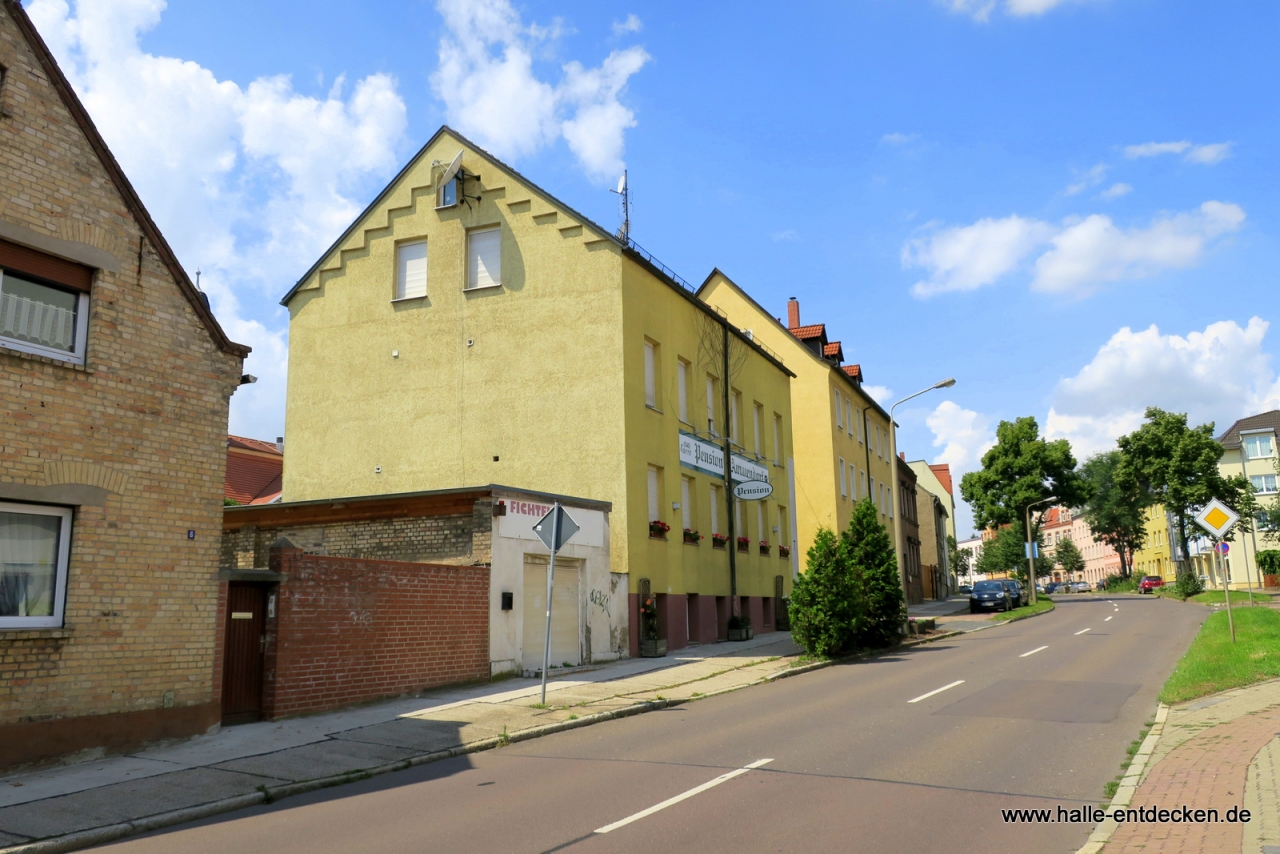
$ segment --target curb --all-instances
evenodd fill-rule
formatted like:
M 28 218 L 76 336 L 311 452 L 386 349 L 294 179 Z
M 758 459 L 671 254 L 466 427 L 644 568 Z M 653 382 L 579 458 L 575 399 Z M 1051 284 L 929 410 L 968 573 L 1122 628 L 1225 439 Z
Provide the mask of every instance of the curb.
M 1128 766 L 1115 795 L 1107 806 L 1107 812 L 1120 808 L 1128 807 L 1134 796 L 1157 744 L 1162 736 L 1169 709 L 1165 703 L 1159 703 L 1153 725 Z M 1086 843 L 1078 849 L 1077 854 L 1098 854 L 1120 825 L 1109 816 L 1098 824 Z

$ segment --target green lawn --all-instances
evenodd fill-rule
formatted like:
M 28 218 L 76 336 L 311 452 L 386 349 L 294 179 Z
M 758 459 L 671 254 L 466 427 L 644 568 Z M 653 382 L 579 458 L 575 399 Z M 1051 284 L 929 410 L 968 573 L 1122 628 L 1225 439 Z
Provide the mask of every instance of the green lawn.
M 1206 604 L 1225 604 L 1225 592 L 1220 590 L 1209 590 L 1193 596 L 1188 600 Z M 1231 595 L 1231 600 L 1233 607 L 1237 605 L 1248 605 L 1250 599 L 1248 590 L 1232 590 Z M 1255 591 L 1253 597 L 1255 603 L 1269 604 L 1272 600 L 1270 595 Z
M 995 621 L 1005 621 L 1032 614 L 1053 610 L 1055 606 L 1052 600 L 1043 594 L 1038 594 L 1036 604 L 1024 606 L 1005 612 L 995 614 L 991 619 Z
M 1232 688 L 1280 677 L 1280 612 L 1267 608 L 1243 608 L 1233 612 L 1237 642 L 1231 643 L 1225 609 L 1210 615 L 1164 687 L 1160 699 L 1166 703 L 1175 703 L 1197 698 Z

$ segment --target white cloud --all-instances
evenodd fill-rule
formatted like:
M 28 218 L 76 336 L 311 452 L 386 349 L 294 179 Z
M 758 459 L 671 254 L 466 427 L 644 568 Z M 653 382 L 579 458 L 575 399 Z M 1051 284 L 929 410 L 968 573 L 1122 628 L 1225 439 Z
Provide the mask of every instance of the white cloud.
M 986 21 L 996 6 L 995 0 L 941 0 L 952 12 L 967 15 L 978 21 Z
M 563 79 L 556 85 L 539 79 L 534 68 L 534 49 L 555 37 L 556 31 L 533 26 L 525 27 L 508 0 L 439 0 L 437 6 L 448 29 L 439 46 L 439 67 L 432 77 L 433 90 L 444 103 L 449 122 L 500 156 L 516 160 L 563 138 L 588 173 L 597 180 L 611 180 L 623 169 L 624 131 L 636 125 L 633 112 L 618 99 L 628 80 L 651 58 L 640 46 L 611 52 L 598 68 L 586 69 L 578 61 L 563 65 Z
M 639 33 L 643 28 L 643 24 L 640 18 L 634 13 L 629 13 L 626 19 L 621 22 L 614 22 L 612 27 L 614 34 L 620 36 L 629 33 Z
M 1106 199 L 1114 199 L 1126 195 L 1132 191 L 1133 187 L 1126 183 L 1117 182 L 1099 195 Z
M 1166 269 L 1187 267 L 1198 261 L 1209 241 L 1240 226 L 1246 217 L 1244 211 L 1236 205 L 1210 201 L 1203 203 L 1198 211 L 1159 217 L 1149 227 L 1124 230 L 1116 227 L 1108 216 L 1096 214 L 1069 225 L 1050 239 L 1054 247 L 1037 259 L 1031 288 L 1038 291 L 1087 293 L 1101 283 L 1144 278 Z
M 775 232 L 771 234 L 771 239 L 776 242 L 789 242 L 798 240 L 799 236 L 795 229 L 787 229 L 781 231 Z
M 953 291 L 970 291 L 991 284 L 1012 271 L 1039 245 L 1043 244 L 1053 233 L 1052 227 L 1037 220 L 1011 216 L 999 220 L 987 218 L 967 226 L 945 228 L 908 242 L 902 249 L 901 258 L 904 267 L 920 267 L 929 271 L 929 278 L 917 282 L 912 288 L 913 295 L 922 298 Z
M 910 292 L 919 299 L 947 292 L 975 290 L 995 282 L 1018 269 L 1022 262 L 1048 243 L 1051 247 L 1036 259 L 1031 287 L 1037 291 L 1086 295 L 1104 283 L 1145 278 L 1167 269 L 1183 268 L 1197 263 L 1212 240 L 1239 228 L 1247 216 L 1238 205 L 1208 200 L 1195 211 L 1159 216 L 1147 227 L 1119 229 L 1109 217 L 1101 214 L 1065 220 L 1060 226 L 1014 215 L 1000 220 L 986 218 L 970 225 L 942 228 L 905 243 L 900 255 L 904 268 L 921 267 L 929 273 L 928 278 L 914 283 Z
M 353 197 L 367 192 L 363 182 L 392 170 L 405 126 L 405 109 L 391 77 L 376 74 L 358 81 L 347 99 L 338 84 L 323 99 L 298 94 L 287 76 L 263 77 L 242 88 L 194 62 L 143 52 L 139 37 L 157 25 L 166 6 L 164 0 L 78 0 L 74 12 L 65 0 L 34 0 L 27 9 L 112 150 L 177 253 L 190 269 L 203 269 L 202 283 L 224 328 L 232 338 L 255 348 L 244 368 L 261 379 L 257 385 L 241 389 L 232 399 L 231 428 L 247 435 L 275 437 L 282 426 L 287 322 L 274 304 L 283 283 L 292 282 L 359 209 Z
M 1087 0 L 1006 0 L 1005 9 L 1007 13 L 1014 16 L 1023 17 L 1043 14 L 1060 5 L 1070 2 L 1087 2 Z
M 965 409 L 950 400 L 943 400 L 927 418 L 926 423 L 934 435 L 932 446 L 941 449 L 932 462 L 950 464 L 957 483 L 961 473 L 979 469 L 982 455 L 994 445 L 995 437 L 989 418 L 973 410 Z
M 1016 17 L 1024 17 L 1042 15 L 1058 6 L 1070 3 L 1091 2 L 1091 0 L 1005 0 L 1001 7 L 1004 13 Z M 939 0 L 954 13 L 967 15 L 977 21 L 986 22 L 997 7 L 997 0 Z
M 1107 164 L 1100 163 L 1078 177 L 1077 181 L 1068 186 L 1065 191 L 1066 195 L 1076 195 L 1091 187 L 1098 185 L 1103 181 L 1109 168 Z
M 1195 145 L 1189 141 L 1159 142 L 1154 142 L 1125 146 L 1124 155 L 1130 159 L 1146 158 L 1170 154 L 1183 154 L 1185 161 L 1210 165 L 1220 162 L 1231 155 L 1233 143 L 1229 142 Z
M 897 132 L 894 132 L 883 135 L 880 141 L 886 144 L 894 146 L 900 146 L 908 144 L 919 139 L 919 134 L 908 134 Z
M 1220 431 L 1238 417 L 1280 407 L 1280 383 L 1264 345 L 1270 323 L 1254 316 L 1244 328 L 1233 321 L 1219 321 L 1184 336 L 1162 334 L 1155 325 L 1137 332 L 1128 327 L 1121 328 L 1076 375 L 1058 382 L 1046 424 L 1046 436 L 1070 439 L 1079 459 L 1112 446 L 1116 438 L 1139 427 L 1145 407 L 1152 406 L 1187 413 L 1192 424 L 1214 421 Z
M 885 406 L 892 398 L 892 389 L 888 387 L 879 385 L 864 385 L 860 387 L 878 403 Z

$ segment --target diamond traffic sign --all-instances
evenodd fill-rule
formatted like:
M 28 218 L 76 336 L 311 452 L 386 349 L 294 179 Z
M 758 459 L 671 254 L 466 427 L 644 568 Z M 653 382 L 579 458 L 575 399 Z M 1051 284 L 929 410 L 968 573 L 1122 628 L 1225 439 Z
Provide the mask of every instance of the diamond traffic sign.
M 1195 522 L 1215 537 L 1220 538 L 1226 535 L 1239 520 L 1239 515 L 1221 501 L 1215 498 L 1203 507 L 1194 517 Z
M 580 528 L 557 502 L 553 508 L 534 525 L 534 530 L 538 537 L 547 547 L 551 552 L 558 552 Z M 555 523 L 558 516 L 559 521 L 558 530 Z

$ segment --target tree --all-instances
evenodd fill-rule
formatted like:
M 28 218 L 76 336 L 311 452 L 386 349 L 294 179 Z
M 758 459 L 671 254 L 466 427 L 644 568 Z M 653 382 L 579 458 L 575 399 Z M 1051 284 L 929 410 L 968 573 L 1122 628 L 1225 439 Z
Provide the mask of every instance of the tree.
M 997 428 L 997 443 L 982 457 L 982 470 L 965 474 L 961 481 L 961 494 L 973 510 L 975 524 L 981 528 L 994 528 L 1015 523 L 1024 533 L 1024 541 L 1034 541 L 1040 526 L 1039 520 L 1034 520 L 1030 531 L 1025 530 L 1027 509 L 1052 497 L 1064 506 L 1080 506 L 1088 496 L 1086 484 L 1075 471 L 1077 464 L 1066 439 L 1048 441 L 1040 437 L 1038 425 L 1034 417 L 1022 417 L 1013 422 L 1002 421 Z
M 963 575 L 968 575 L 971 570 L 970 565 L 971 554 L 968 550 L 959 548 L 955 537 L 948 535 L 946 539 L 948 551 L 949 564 L 957 578 Z
M 1189 428 L 1186 413 L 1172 413 L 1150 406 L 1145 412 L 1146 423 L 1130 434 L 1119 438 L 1120 459 L 1114 474 L 1119 489 L 1146 496 L 1149 502 L 1162 503 L 1167 511 L 1173 514 L 1182 557 L 1180 574 L 1192 574 L 1186 559 L 1194 511 L 1216 497 L 1240 515 L 1240 521 L 1225 538 L 1230 541 L 1237 532 L 1252 531 L 1256 503 L 1251 486 L 1243 474 L 1224 478 L 1218 467 L 1223 448 L 1213 439 L 1213 423 Z
M 874 648 L 887 646 L 898 641 L 901 629 L 907 618 L 907 610 L 902 588 L 896 554 L 887 529 L 878 522 L 876 506 L 867 497 L 856 505 L 848 528 L 841 538 L 841 545 L 849 560 L 855 585 L 858 615 L 856 622 L 856 638 L 859 646 Z
M 1082 572 L 1085 568 L 1085 560 L 1081 553 L 1072 540 L 1064 539 L 1055 547 L 1053 558 L 1056 563 L 1069 578 L 1074 578 L 1076 574 Z
M 1145 509 L 1151 502 L 1150 496 L 1143 494 L 1133 483 L 1127 491 L 1117 482 L 1116 473 L 1120 464 L 1121 452 L 1113 450 L 1093 456 L 1081 467 L 1080 472 L 1087 485 L 1089 497 L 1083 508 L 1083 515 L 1091 530 L 1095 541 L 1106 543 L 1114 549 L 1121 560 L 1121 577 L 1128 577 L 1132 571 L 1133 554 L 1144 546 L 1146 537 Z
M 1008 572 L 1027 584 L 1027 561 L 1021 526 L 1007 525 L 998 530 L 995 537 L 984 543 L 977 559 L 976 570 L 989 576 Z M 1042 535 L 1037 533 L 1037 542 L 1041 556 L 1035 560 L 1036 577 L 1043 577 L 1052 573 L 1053 561 L 1044 555 Z
M 807 554 L 806 572 L 796 578 L 788 609 L 793 639 L 812 656 L 829 657 L 845 649 L 853 639 L 856 620 L 855 592 L 847 555 L 842 543 L 830 529 L 820 527 Z

